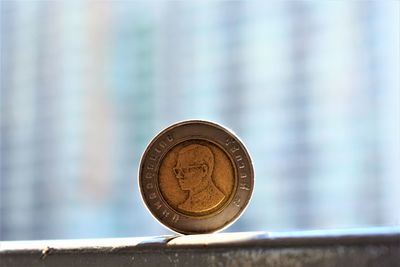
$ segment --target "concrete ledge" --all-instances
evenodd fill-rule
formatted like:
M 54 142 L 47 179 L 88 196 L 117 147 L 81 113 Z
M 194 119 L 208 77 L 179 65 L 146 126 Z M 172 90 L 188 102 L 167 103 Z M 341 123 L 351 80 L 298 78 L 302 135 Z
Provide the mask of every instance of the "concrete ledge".
M 149 237 L 87 240 L 14 241 L 0 242 L 0 266 L 159 266 L 305 266 L 397 266 L 400 262 L 400 227 L 383 227 L 379 228 L 337 230 L 328 230 L 293 232 L 274 232 L 225 233 L 202 235 Z

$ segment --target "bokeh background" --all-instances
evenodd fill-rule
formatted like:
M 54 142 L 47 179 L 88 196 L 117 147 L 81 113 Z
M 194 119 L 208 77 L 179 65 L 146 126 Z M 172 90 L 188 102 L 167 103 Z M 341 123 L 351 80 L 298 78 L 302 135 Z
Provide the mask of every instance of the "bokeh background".
M 137 186 L 137 168 L 142 152 L 155 134 L 173 122 L 192 118 L 213 120 L 233 129 L 243 140 L 252 155 L 256 171 L 256 184 L 253 199 L 245 213 L 228 231 L 275 231 L 400 225 L 400 82 L 399 1 L 380 1 L 151 1 L 147 2 L 133 1 L 1 1 L 1 138 L 0 235 L 2 240 L 119 237 L 170 234 L 153 219 L 142 204 Z

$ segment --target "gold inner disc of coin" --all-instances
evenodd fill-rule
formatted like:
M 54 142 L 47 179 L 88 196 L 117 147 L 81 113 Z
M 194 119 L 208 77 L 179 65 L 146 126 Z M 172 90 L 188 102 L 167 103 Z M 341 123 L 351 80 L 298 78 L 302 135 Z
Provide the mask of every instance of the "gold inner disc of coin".
M 222 209 L 231 197 L 235 187 L 235 172 L 231 160 L 223 150 L 213 143 L 203 140 L 194 139 L 182 142 L 174 146 L 165 156 L 161 162 L 159 172 L 159 189 L 165 201 L 175 210 L 183 214 L 191 216 L 203 216 L 215 213 Z

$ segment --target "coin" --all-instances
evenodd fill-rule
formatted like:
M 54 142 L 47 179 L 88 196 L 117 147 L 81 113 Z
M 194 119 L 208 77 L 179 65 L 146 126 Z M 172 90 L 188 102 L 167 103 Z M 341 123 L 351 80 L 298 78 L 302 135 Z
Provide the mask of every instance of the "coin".
M 254 171 L 250 156 L 240 139 L 231 131 L 216 123 L 198 120 L 190 120 L 173 124 L 159 133 L 148 145 L 142 156 L 139 168 L 139 186 L 143 201 L 150 212 L 160 223 L 173 231 L 184 234 L 196 234 L 216 232 L 227 227 L 240 217 L 250 200 L 254 185 Z

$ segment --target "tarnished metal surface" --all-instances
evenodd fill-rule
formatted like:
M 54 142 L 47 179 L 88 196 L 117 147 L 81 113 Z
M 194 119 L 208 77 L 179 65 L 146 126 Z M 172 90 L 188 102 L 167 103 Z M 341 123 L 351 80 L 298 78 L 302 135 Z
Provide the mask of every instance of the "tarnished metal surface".
M 0 266 L 150 266 L 297 266 L 399 266 L 400 260 L 400 227 L 392 228 L 373 228 L 365 229 L 293 232 L 275 233 L 262 232 L 240 233 L 227 233 L 203 235 L 181 236 L 166 236 L 147 238 L 128 238 L 116 239 L 82 240 L 32 241 L 1 242 L 0 257 Z

